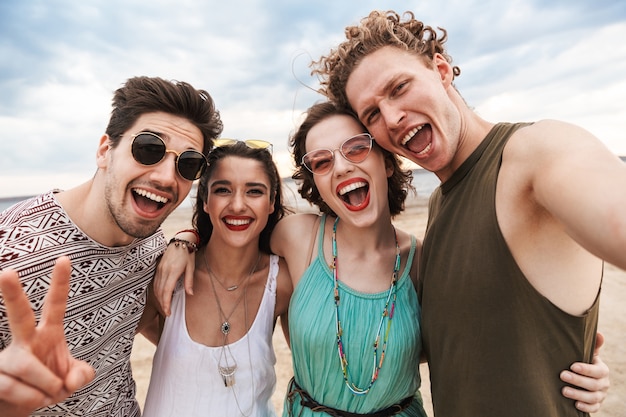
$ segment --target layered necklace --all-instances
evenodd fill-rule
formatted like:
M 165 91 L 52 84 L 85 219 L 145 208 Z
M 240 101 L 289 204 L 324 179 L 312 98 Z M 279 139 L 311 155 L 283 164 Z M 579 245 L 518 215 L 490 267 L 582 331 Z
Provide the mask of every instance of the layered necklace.
M 386 299 L 385 305 L 378 325 L 376 337 L 373 346 L 373 363 L 372 376 L 368 386 L 365 388 L 359 388 L 354 383 L 349 380 L 348 359 L 347 361 L 342 339 L 343 331 L 340 318 L 340 301 L 338 271 L 338 255 L 336 237 L 337 225 L 340 217 L 337 217 L 333 226 L 332 243 L 334 290 L 334 297 L 336 321 L 336 337 L 338 354 L 345 384 L 354 395 L 364 395 L 368 393 L 378 378 L 380 369 L 381 369 L 385 358 L 385 353 L 391 325 L 395 309 L 396 291 L 397 282 L 401 259 L 399 246 L 395 227 L 393 227 L 396 249 L 396 254 L 391 284 Z M 384 326 L 385 330 L 382 346 L 380 346 L 381 335 Z M 386 318 L 386 327 L 384 325 Z
M 213 281 L 216 280 L 221 283 L 209 266 L 207 259 L 207 255 L 205 250 L 204 262 L 210 276 L 210 280 L 220 315 L 221 324 L 220 329 L 224 337 L 223 341 L 222 348 L 218 362 L 218 371 L 224 383 L 225 387 L 232 387 L 235 383 L 235 374 L 237 367 L 237 363 L 235 358 L 230 349 L 230 345 L 226 342 L 231 329 L 230 318 L 233 314 L 242 300 L 244 300 L 244 325 L 247 332 L 247 304 L 245 300 L 247 287 L 247 283 L 256 269 L 262 256 L 259 254 L 255 263 L 249 273 L 235 288 L 221 286 L 228 291 L 235 291 L 240 285 L 244 285 L 244 289 L 242 293 L 234 304 L 232 309 L 228 315 L 225 314 L 216 291 L 215 285 Z

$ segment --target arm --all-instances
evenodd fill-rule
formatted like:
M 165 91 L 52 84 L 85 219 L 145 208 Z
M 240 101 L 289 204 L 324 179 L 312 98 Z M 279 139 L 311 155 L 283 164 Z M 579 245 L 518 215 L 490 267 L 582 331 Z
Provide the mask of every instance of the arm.
M 163 328 L 164 322 L 164 317 L 159 310 L 159 305 L 154 293 L 152 286 L 148 286 L 147 290 L 147 299 L 145 308 L 137 327 L 136 333 L 141 333 L 144 337 L 155 345 L 158 345 Z
M 45 298 L 41 321 L 37 324 L 28 299 L 21 286 L 18 275 L 14 270 L 7 270 L 0 272 L 0 287 L 6 308 L 12 339 L 12 343 L 0 353 L 0 415 L 8 417 L 26 416 L 36 409 L 62 401 L 94 378 L 94 370 L 85 362 L 73 358 L 68 348 L 64 333 L 63 319 L 66 307 L 71 267 L 68 257 L 61 257 L 57 261 L 53 271 L 50 289 Z
M 280 318 L 280 321 L 283 333 L 288 346 L 290 347 L 290 343 L 288 321 L 288 312 L 290 299 L 293 292 L 293 287 L 291 278 L 286 264 L 284 259 L 280 258 L 279 263 L 279 272 L 277 278 L 277 292 L 276 296 L 275 319 Z
M 584 412 L 597 412 L 606 397 L 610 385 L 609 376 L 609 367 L 600 359 L 599 352 L 604 342 L 604 338 L 602 334 L 598 332 L 596 340 L 596 348 L 594 352 L 592 364 L 577 362 L 571 365 L 571 371 L 566 370 L 561 372 L 561 380 L 567 383 L 582 388 L 578 389 L 567 386 L 563 388 L 562 392 L 565 397 L 575 400 L 575 404 L 576 408 Z
M 535 200 L 564 226 L 566 233 L 580 245 L 596 256 L 626 270 L 626 209 L 626 165 L 616 156 L 609 152 L 603 144 L 587 131 L 572 125 L 551 121 L 542 121 L 532 128 L 537 129 L 529 141 L 529 152 L 532 152 L 532 170 L 531 185 Z
M 171 299 L 177 280 L 184 274 L 184 284 L 185 290 L 188 294 L 193 295 L 193 278 L 195 267 L 195 252 L 187 250 L 187 244 L 169 244 L 158 265 L 153 283 L 154 295 L 157 302 L 157 306 L 165 317 L 170 315 Z M 196 245 L 199 241 L 197 233 L 186 230 L 176 233 L 175 238 L 182 242 L 190 242 Z

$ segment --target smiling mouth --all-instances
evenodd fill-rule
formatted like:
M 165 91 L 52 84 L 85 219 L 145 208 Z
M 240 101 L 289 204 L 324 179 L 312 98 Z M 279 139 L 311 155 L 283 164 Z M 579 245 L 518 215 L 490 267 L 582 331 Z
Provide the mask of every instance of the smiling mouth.
M 338 193 L 339 197 L 348 205 L 352 206 L 357 207 L 365 202 L 369 191 L 369 187 L 368 183 L 361 181 L 350 184 L 340 189 Z
M 413 153 L 420 155 L 426 154 L 430 151 L 432 144 L 432 128 L 430 124 L 425 124 L 414 128 L 401 140 L 401 145 Z
M 166 203 L 170 200 L 166 198 L 147 191 L 143 189 L 137 188 L 132 190 L 135 202 L 140 209 L 148 213 L 152 213 L 156 212 L 164 207 Z
M 227 225 L 239 227 L 239 226 L 243 226 L 247 225 L 251 223 L 251 219 L 237 219 L 225 218 L 224 221 Z

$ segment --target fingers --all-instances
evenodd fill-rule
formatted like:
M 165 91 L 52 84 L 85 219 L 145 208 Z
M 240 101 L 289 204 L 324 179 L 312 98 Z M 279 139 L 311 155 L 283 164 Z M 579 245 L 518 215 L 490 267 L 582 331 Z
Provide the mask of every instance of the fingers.
M 605 339 L 602 333 L 598 332 L 597 331 L 596 338 L 596 344 L 594 352 L 594 356 L 597 355 L 599 355 L 600 351 L 600 348 L 603 346 Z
M 563 371 L 560 378 L 565 382 L 576 387 L 564 387 L 562 393 L 566 397 L 576 401 L 576 408 L 585 412 L 595 412 L 599 410 L 601 404 L 605 399 L 610 385 L 609 374 L 609 368 L 602 360 L 600 356 L 594 356 L 592 364 L 580 363 L 581 362 L 574 363 L 571 367 L 571 371 Z
M 5 270 L 0 273 L 0 290 L 3 295 L 8 318 L 9 325 L 13 339 L 13 343 L 23 344 L 32 338 L 35 331 L 35 317 L 28 299 L 21 286 L 17 272 L 12 270 Z
M 40 408 L 45 402 L 50 403 L 52 398 L 58 397 L 63 392 L 63 381 L 28 350 L 13 343 L 0 353 L 0 399 L 7 401 L 12 404 L 18 404 L 31 408 Z
M 191 253 L 188 258 L 186 267 L 185 272 L 184 281 L 184 285 L 186 293 L 193 296 L 193 281 L 195 265 L 195 253 Z
M 564 387 L 562 390 L 562 395 L 575 401 L 575 406 L 578 410 L 589 413 L 593 413 L 599 411 L 601 404 L 606 397 L 606 393 L 598 392 L 591 392 L 575 389 L 571 387 Z
M 76 391 L 84 386 L 93 380 L 95 376 L 95 370 L 86 362 L 72 358 L 72 362 L 68 373 L 65 380 L 65 387 L 68 392 L 68 395 L 72 395 Z
M 66 309 L 71 270 L 70 259 L 64 256 L 57 259 L 55 266 L 52 273 L 52 278 L 49 290 L 45 298 L 42 313 L 42 325 L 58 325 L 63 326 L 63 320 Z

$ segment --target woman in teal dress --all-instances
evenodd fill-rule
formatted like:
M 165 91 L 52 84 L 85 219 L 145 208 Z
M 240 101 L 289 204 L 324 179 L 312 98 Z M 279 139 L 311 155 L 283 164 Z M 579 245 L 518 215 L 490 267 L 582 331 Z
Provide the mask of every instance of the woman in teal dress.
M 271 249 L 286 260 L 294 282 L 294 289 L 288 315 L 294 373 L 285 402 L 283 415 L 306 416 L 361 414 L 425 416 L 419 392 L 420 332 L 420 312 L 416 294 L 417 265 L 421 244 L 415 237 L 394 228 L 391 217 L 402 211 L 412 178 L 410 172 L 402 170 L 397 157 L 377 146 L 357 120 L 328 102 L 311 106 L 304 122 L 291 139 L 296 170 L 294 179 L 302 181 L 299 190 L 303 197 L 320 208 L 322 215 L 307 213 L 288 216 L 279 223 L 272 234 Z

